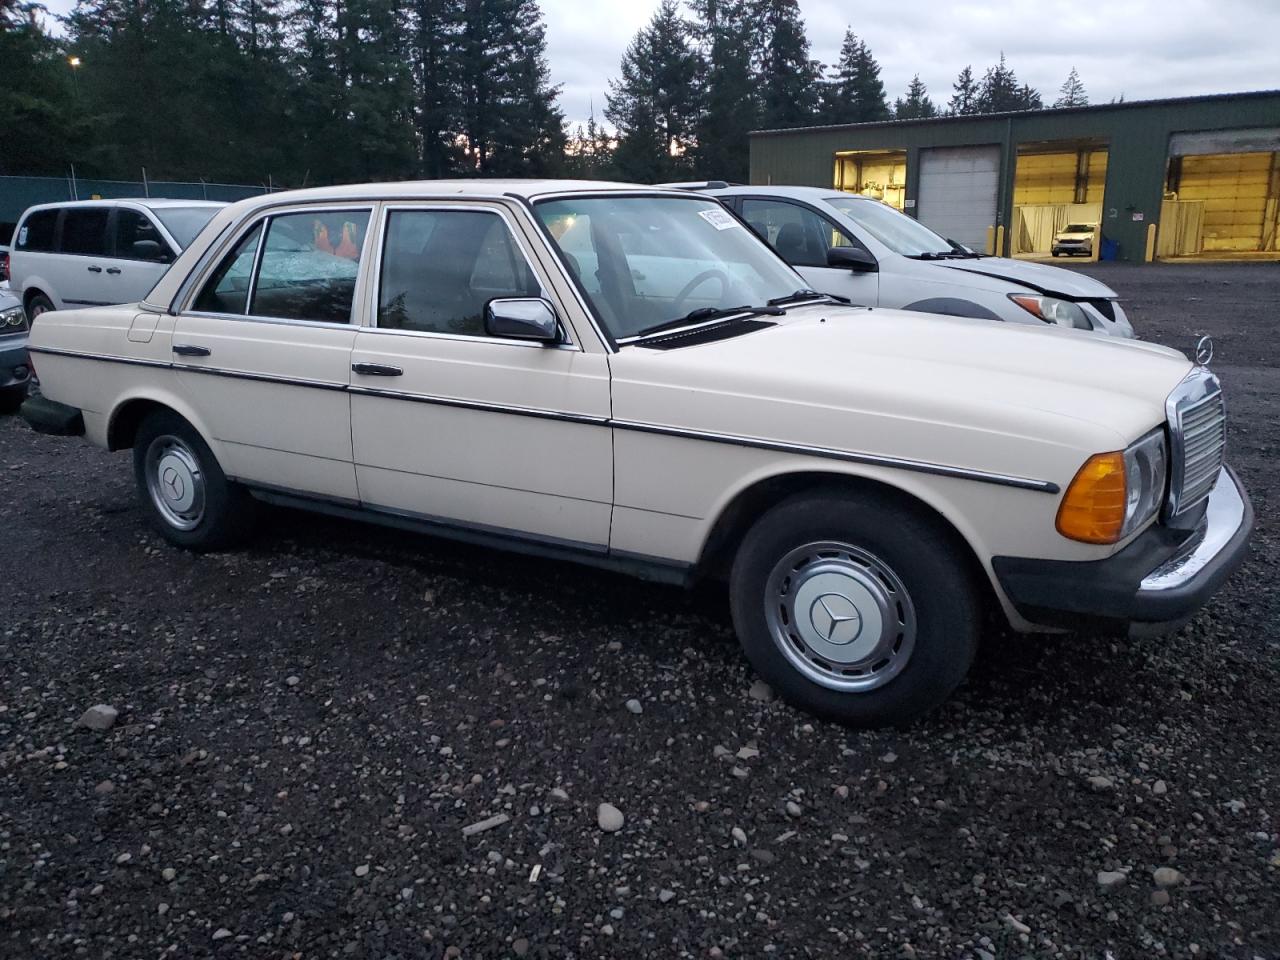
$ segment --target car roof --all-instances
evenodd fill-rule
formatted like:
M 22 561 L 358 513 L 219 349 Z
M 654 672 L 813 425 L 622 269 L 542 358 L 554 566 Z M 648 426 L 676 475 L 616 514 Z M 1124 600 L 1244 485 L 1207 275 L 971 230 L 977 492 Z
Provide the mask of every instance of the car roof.
M 230 205 L 224 201 L 190 200 L 166 198 L 128 197 L 88 200 L 56 201 L 31 206 L 26 213 L 41 210 L 72 208 L 109 208 L 124 203 L 142 206 L 152 209 L 189 208 L 205 208 L 218 209 Z
M 786 199 L 804 200 L 809 202 L 850 198 L 867 200 L 874 203 L 873 198 L 862 197 L 857 194 L 843 192 L 837 189 L 809 186 L 783 185 L 745 185 L 725 188 L 700 190 L 696 192 L 717 196 L 747 195 L 758 196 L 774 196 Z

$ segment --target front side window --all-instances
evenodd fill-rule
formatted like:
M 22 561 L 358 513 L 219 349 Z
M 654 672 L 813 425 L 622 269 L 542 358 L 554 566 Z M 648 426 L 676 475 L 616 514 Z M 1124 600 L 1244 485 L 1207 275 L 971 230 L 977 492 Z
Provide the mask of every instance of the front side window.
M 193 309 L 197 311 L 241 315 L 246 313 L 248 293 L 257 249 L 262 228 L 259 224 L 239 242 L 231 252 L 226 255 L 193 303 Z
M 107 225 L 110 212 L 108 208 L 73 208 L 66 210 L 62 227 L 61 252 L 76 255 L 105 256 L 107 252 Z
M 693 196 L 604 196 L 539 201 L 533 208 L 603 324 L 616 340 L 634 336 L 645 330 L 685 318 L 697 311 L 726 311 L 739 306 L 767 304 L 770 299 L 790 297 L 805 283 L 756 236 L 717 202 Z
M 55 235 L 58 212 L 55 208 L 35 212 L 28 216 L 17 232 L 15 250 L 34 252 L 51 252 L 54 248 Z
M 378 294 L 378 328 L 484 337 L 484 309 L 489 299 L 544 296 L 541 286 L 502 218 L 497 213 L 459 210 L 407 210 L 389 212 Z
M 138 211 L 126 208 L 118 208 L 116 216 L 115 243 L 115 255 L 119 258 L 135 259 L 167 263 L 174 258 L 167 242 L 161 236 L 155 224 L 147 217 Z
M 318 322 L 349 323 L 362 251 L 370 215 L 368 210 L 306 212 L 282 214 L 269 219 L 259 267 L 248 312 L 255 316 Z
M 794 266 L 821 267 L 827 265 L 827 253 L 830 248 L 860 246 L 822 216 L 800 205 L 783 201 L 746 199 L 742 204 L 743 217 L 757 234 L 763 238 L 785 259 Z

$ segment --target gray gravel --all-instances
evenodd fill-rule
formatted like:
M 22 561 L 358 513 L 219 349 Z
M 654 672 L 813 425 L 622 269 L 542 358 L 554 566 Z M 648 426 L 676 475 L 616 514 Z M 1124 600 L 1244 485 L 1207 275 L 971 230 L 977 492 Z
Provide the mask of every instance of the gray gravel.
M 143 527 L 126 458 L 31 433 L 12 417 L 0 418 L 0 612 L 0 957 L 642 957 L 1231 958 L 1280 958 L 1280 666 L 1280 591 L 1276 591 L 1280 424 L 1280 266 L 1089 267 L 1119 289 L 1143 335 L 1182 346 L 1212 332 L 1233 418 L 1230 452 L 1259 513 L 1254 552 L 1246 567 L 1192 624 L 1166 640 L 987 637 L 970 681 L 940 713 L 905 731 L 857 733 L 811 720 L 757 685 L 735 646 L 722 592 L 684 593 L 566 565 L 549 564 L 288 512 L 270 514 L 256 543 L 238 553 L 199 557 L 171 550 Z M 107 730 L 78 724 L 99 703 L 119 712 Z M 623 813 L 621 829 L 605 832 L 603 803 Z

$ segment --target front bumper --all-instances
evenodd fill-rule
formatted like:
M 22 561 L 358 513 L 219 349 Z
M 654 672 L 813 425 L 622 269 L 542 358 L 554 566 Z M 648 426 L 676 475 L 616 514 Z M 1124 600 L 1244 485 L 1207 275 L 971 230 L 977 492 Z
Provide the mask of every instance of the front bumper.
M 30 378 L 31 371 L 27 349 L 27 336 L 22 334 L 0 338 L 0 389 L 18 388 L 26 384 Z
M 1207 502 L 1202 520 L 1190 534 L 1156 524 L 1115 555 L 1100 561 L 1078 562 L 995 556 L 992 563 L 1000 585 L 1020 615 L 1033 624 L 1114 632 L 1157 633 L 1184 623 L 1215 593 L 1244 560 L 1255 515 L 1236 473 L 1224 466 Z

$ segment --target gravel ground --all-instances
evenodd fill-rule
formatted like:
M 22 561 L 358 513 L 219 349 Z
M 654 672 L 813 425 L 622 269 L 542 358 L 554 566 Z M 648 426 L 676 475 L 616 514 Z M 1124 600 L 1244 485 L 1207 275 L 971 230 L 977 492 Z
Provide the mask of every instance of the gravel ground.
M 566 565 L 542 563 L 285 511 L 269 515 L 262 537 L 243 552 L 200 558 L 171 549 L 143 528 L 127 458 L 31 433 L 13 417 L 0 418 L 0 803 L 0 957 L 608 957 L 1267 958 L 1280 958 L 1280 667 L 1280 599 L 1277 594 L 1280 266 L 1088 267 L 1120 291 L 1142 335 L 1187 348 L 1201 331 L 1214 334 L 1232 414 L 1231 458 L 1253 495 L 1259 524 L 1249 564 L 1190 626 L 1164 640 L 988 637 L 971 679 L 944 710 L 906 731 L 860 733 L 817 722 L 761 694 L 736 648 L 721 592 L 684 593 Z M 96 703 L 119 711 L 106 732 L 76 725 Z M 621 812 L 621 829 L 602 830 L 602 802 Z

